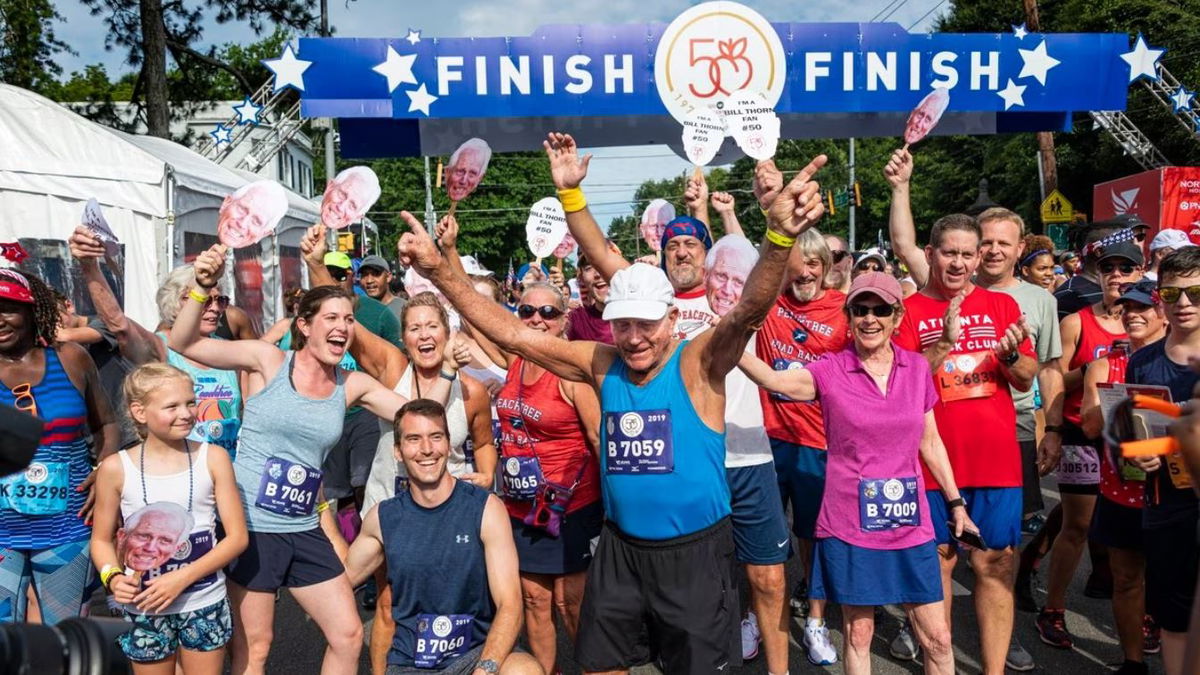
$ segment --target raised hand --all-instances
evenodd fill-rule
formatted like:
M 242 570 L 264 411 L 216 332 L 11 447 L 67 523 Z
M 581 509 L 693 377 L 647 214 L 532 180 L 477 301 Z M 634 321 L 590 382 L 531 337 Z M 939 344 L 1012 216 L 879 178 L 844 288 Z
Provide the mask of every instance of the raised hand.
M 1003 358 L 1018 350 L 1023 341 L 1029 336 L 1030 330 L 1023 316 L 1007 327 L 1004 334 L 994 348 L 998 357 Z
M 894 190 L 907 185 L 910 181 L 913 168 L 913 161 L 911 153 L 904 149 L 897 149 L 893 153 L 884 169 L 884 174 L 887 181 Z
M 456 219 L 453 215 L 447 214 L 440 219 L 435 228 L 435 233 L 438 243 L 444 251 L 456 250 L 456 245 L 458 233 L 458 224 Z
M 88 227 L 78 226 L 67 240 L 72 257 L 82 262 L 99 260 L 105 256 L 105 250 L 101 241 Z
M 455 372 L 460 368 L 469 364 L 473 358 L 469 347 L 465 339 L 457 334 L 452 335 L 448 344 L 444 351 L 443 368 L 451 372 Z
M 689 214 L 695 214 L 700 212 L 704 208 L 708 201 L 708 187 L 702 172 L 697 172 L 687 179 L 684 195 L 684 201 Z
M 965 298 L 965 293 L 961 292 L 951 299 L 943 318 L 943 329 L 940 340 L 952 348 L 958 341 L 961 334 L 960 307 Z
M 300 247 L 302 255 L 306 261 L 313 265 L 320 266 L 324 264 L 324 256 L 327 250 L 326 237 L 326 225 L 319 223 L 310 227 L 300 241 Z
M 405 222 L 409 225 L 410 231 L 403 234 L 400 238 L 397 245 L 399 259 L 402 264 L 413 267 L 423 276 L 431 279 L 432 272 L 443 263 L 442 256 L 434 242 L 420 221 L 407 211 L 402 211 L 400 215 Z
M 566 283 L 565 278 L 562 271 L 556 267 L 551 267 L 549 271 L 549 283 L 560 288 Z
M 811 179 L 827 162 L 827 156 L 822 154 L 817 156 L 794 177 L 781 191 L 768 210 L 768 226 L 788 237 L 795 237 L 815 224 L 823 216 L 825 209 L 820 196 L 819 184 Z
M 730 193 L 718 191 L 712 194 L 710 198 L 711 205 L 717 213 L 722 215 L 735 211 L 735 199 Z
M 542 143 L 549 159 L 552 179 L 557 189 L 563 190 L 577 188 L 586 176 L 592 155 L 588 154 L 580 158 L 578 152 L 578 148 L 572 136 L 556 132 L 548 134 L 547 140 Z
M 779 195 L 784 186 L 783 174 L 777 167 L 773 160 L 764 160 L 756 163 L 753 185 L 753 194 L 758 201 L 761 209 L 767 210 Z
M 227 246 L 220 244 L 216 244 L 198 255 L 194 262 L 195 281 L 198 286 L 207 289 L 215 287 L 220 281 L 223 275 L 227 250 Z

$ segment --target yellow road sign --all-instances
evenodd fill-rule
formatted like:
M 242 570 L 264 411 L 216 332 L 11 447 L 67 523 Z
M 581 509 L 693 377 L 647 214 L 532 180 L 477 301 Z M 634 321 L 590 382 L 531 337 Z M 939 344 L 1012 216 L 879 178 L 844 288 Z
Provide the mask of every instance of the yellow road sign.
M 1041 204 L 1040 211 L 1041 220 L 1045 223 L 1070 223 L 1073 219 L 1073 204 L 1055 188 L 1046 198 Z

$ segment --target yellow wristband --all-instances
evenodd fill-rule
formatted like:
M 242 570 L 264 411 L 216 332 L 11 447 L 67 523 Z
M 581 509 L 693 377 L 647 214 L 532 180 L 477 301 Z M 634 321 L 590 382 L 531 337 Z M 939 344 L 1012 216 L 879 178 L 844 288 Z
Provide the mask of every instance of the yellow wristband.
M 109 590 L 109 584 L 112 578 L 117 575 L 123 573 L 122 568 L 114 565 L 106 565 L 102 570 L 100 574 L 100 579 L 104 588 Z
M 794 246 L 796 242 L 795 238 L 786 236 L 767 227 L 766 232 L 766 236 L 767 240 L 774 244 L 783 248 L 790 248 Z
M 579 187 L 556 191 L 565 212 L 569 213 L 581 211 L 587 207 L 587 201 L 581 189 Z
M 194 300 L 203 305 L 208 302 L 209 296 L 200 293 L 194 288 L 189 291 L 188 297 Z
M 333 500 L 328 500 L 322 502 L 317 505 L 316 510 L 317 513 L 320 513 L 330 509 L 332 504 L 333 504 Z
M 769 213 L 768 209 L 762 208 L 760 204 L 759 209 L 761 213 L 764 217 L 765 218 L 769 217 Z

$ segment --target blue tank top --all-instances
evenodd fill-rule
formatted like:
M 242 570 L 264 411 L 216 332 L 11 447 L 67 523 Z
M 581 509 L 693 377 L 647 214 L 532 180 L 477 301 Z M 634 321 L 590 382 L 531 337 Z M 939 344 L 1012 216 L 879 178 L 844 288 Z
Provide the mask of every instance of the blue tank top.
M 601 466 L 604 504 L 607 516 L 624 533 L 640 539 L 663 540 L 691 534 L 711 526 L 730 514 L 730 494 L 725 475 L 725 434 L 710 429 L 694 409 L 680 371 L 680 358 L 687 341 L 680 344 L 659 374 L 640 387 L 630 381 L 624 360 L 616 359 L 605 376 L 601 389 Z
M 378 513 L 384 544 L 387 572 L 393 595 L 392 612 L 396 627 L 387 663 L 408 667 L 444 668 L 454 659 L 485 641 L 496 613 L 489 587 L 483 546 L 480 535 L 482 519 L 489 493 L 467 482 L 457 481 L 452 494 L 445 502 L 431 509 L 416 505 L 407 489 L 379 504 Z
M 334 391 L 326 399 L 310 399 L 299 394 L 293 386 L 291 376 L 296 352 L 287 352 L 283 363 L 264 389 L 246 399 L 237 456 L 234 466 L 237 485 L 245 508 L 248 528 L 252 531 L 282 533 L 307 531 L 318 527 L 318 517 L 315 511 L 317 490 L 321 481 L 320 469 L 327 454 L 341 437 L 346 404 L 343 373 L 338 369 Z
M 193 380 L 197 406 L 196 420 L 193 429 L 187 438 L 201 444 L 207 442 L 224 448 L 233 460 L 236 456 L 243 405 L 238 373 L 234 371 L 199 367 L 190 363 L 182 354 L 167 348 L 167 363 L 180 369 L 189 374 Z M 167 335 L 157 332 L 158 337 L 166 343 Z
M 25 471 L 0 479 L 0 547 L 20 549 L 45 549 L 91 537 L 91 530 L 77 514 L 88 494 L 75 490 L 91 473 L 90 453 L 86 438 L 89 433 L 86 402 L 69 378 L 54 348 L 44 349 L 45 366 L 42 381 L 31 388 L 38 416 L 46 421 L 41 441 L 29 466 Z M 0 384 L 0 404 L 15 405 L 17 397 L 9 387 Z M 28 405 L 22 396 L 22 409 Z

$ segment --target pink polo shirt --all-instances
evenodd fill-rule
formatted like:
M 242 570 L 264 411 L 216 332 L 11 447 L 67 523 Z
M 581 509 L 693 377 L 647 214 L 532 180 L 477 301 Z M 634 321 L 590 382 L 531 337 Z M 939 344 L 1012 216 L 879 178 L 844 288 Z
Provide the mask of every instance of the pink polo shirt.
M 929 541 L 935 536 L 930 518 L 919 451 L 924 429 L 924 416 L 939 401 L 925 357 L 893 345 L 895 356 L 888 382 L 887 395 L 883 396 L 850 344 L 843 350 L 826 354 L 823 358 L 807 366 L 814 379 L 824 421 L 828 452 L 824 497 L 815 530 L 816 538 L 833 537 L 862 548 L 892 550 L 912 547 Z

